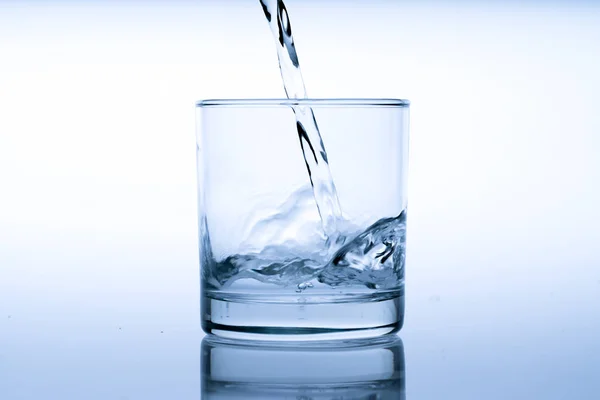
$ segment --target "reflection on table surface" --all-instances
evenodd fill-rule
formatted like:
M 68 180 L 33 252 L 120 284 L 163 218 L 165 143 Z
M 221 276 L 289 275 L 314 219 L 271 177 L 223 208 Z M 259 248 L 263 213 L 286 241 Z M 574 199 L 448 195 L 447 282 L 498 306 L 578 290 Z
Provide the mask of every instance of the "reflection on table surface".
M 222 399 L 366 399 L 396 400 L 405 399 L 405 365 L 403 343 L 397 335 L 374 339 L 342 342 L 306 343 L 233 341 L 212 336 L 206 336 L 202 342 L 202 400 Z

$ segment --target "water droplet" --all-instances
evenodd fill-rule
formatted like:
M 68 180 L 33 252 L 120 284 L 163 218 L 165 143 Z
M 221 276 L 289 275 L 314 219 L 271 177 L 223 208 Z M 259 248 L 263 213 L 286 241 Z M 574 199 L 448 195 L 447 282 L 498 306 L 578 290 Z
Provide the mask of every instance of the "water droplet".
M 302 292 L 308 288 L 312 288 L 313 286 L 314 285 L 310 282 L 305 282 L 297 285 L 296 293 L 300 293 Z

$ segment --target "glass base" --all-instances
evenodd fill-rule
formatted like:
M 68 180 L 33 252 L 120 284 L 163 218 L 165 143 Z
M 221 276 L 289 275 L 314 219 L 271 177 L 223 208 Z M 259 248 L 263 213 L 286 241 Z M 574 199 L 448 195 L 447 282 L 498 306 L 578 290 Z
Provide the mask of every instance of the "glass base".
M 272 296 L 260 295 L 228 296 L 221 293 L 220 298 L 204 296 L 202 304 L 202 328 L 207 333 L 226 338 L 236 339 L 269 341 L 340 340 L 371 338 L 397 332 L 402 327 L 404 318 L 404 295 L 399 291 L 358 296 L 346 295 L 342 297 L 323 296 L 319 298 L 320 302 L 311 302 L 301 295 L 275 302 Z

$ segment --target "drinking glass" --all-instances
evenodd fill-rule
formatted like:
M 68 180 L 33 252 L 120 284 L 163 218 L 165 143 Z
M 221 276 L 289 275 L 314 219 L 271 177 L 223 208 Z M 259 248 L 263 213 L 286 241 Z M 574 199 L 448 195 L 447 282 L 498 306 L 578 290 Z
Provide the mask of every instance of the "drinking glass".
M 237 100 L 205 100 L 197 103 L 198 204 L 202 326 L 205 331 L 222 337 L 264 340 L 324 340 L 374 337 L 400 330 L 404 319 L 404 280 L 406 245 L 407 182 L 409 101 L 394 99 L 273 99 Z M 298 121 L 315 121 L 321 138 Z

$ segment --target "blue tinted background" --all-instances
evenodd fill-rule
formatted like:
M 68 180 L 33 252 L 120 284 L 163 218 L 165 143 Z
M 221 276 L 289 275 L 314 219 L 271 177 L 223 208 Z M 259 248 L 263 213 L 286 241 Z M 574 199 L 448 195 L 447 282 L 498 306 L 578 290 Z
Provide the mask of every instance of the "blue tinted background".
M 412 100 L 406 326 L 401 335 L 405 345 L 407 399 L 518 399 L 595 399 L 600 389 L 600 256 L 597 248 L 600 241 L 600 114 L 597 109 L 600 79 L 600 6 L 594 2 L 457 2 L 311 1 L 287 0 L 309 95 L 316 97 L 400 97 Z M 196 217 L 194 101 L 206 97 L 283 97 L 272 39 L 257 1 L 48 2 L 4 1 L 0 3 L 0 399 L 200 399 L 200 336 Z

